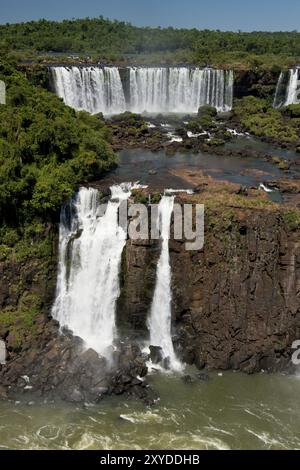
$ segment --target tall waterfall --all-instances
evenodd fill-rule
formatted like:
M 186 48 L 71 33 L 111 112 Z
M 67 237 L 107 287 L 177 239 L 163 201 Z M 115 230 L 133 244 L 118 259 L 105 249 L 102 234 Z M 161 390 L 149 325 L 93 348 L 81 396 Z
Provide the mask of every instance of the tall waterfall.
M 100 206 L 98 190 L 81 188 L 74 200 L 62 209 L 61 215 L 59 245 L 59 266 L 56 298 L 52 311 L 53 318 L 59 321 L 61 327 L 67 327 L 76 335 L 81 337 L 85 342 L 87 346 L 104 355 L 112 344 L 116 334 L 115 327 L 115 313 L 116 301 L 119 295 L 119 272 L 122 252 L 126 242 L 126 234 L 118 224 L 118 209 L 122 200 L 127 199 L 130 193 L 126 187 L 114 186 L 111 188 L 112 198 L 108 205 L 104 215 L 101 211 L 104 207 Z
M 145 111 L 155 112 L 197 113 L 199 107 L 205 105 L 210 105 L 215 107 L 220 111 L 228 111 L 232 108 L 233 92 L 233 71 L 228 71 L 207 69 L 203 70 L 197 69 L 191 69 L 183 67 L 172 68 L 130 68 L 130 107 L 132 111 L 141 113 Z
M 150 337 L 150 344 L 154 346 L 158 346 L 162 348 L 164 358 L 170 358 L 170 366 L 172 370 L 181 370 L 181 365 L 175 354 L 172 341 L 171 330 L 171 272 L 169 252 L 170 227 L 174 204 L 174 197 L 170 196 L 163 196 L 159 205 L 158 214 L 160 221 L 162 244 L 161 253 L 157 268 L 157 272 L 156 283 L 149 321 Z
M 281 72 L 278 82 L 277 86 L 273 105 L 275 108 L 279 108 L 283 106 L 287 106 L 291 104 L 300 104 L 300 68 L 295 68 L 288 71 Z
M 94 114 L 101 112 L 105 114 L 117 114 L 125 111 L 126 108 L 124 92 L 118 68 L 114 67 L 107 67 L 103 68 L 97 67 L 50 67 L 51 79 L 56 94 L 64 100 L 65 104 L 77 110 L 84 110 Z
M 210 105 L 215 107 L 220 111 L 228 111 L 232 108 L 233 96 L 233 72 L 230 71 L 181 67 L 130 67 L 124 70 L 121 77 L 120 70 L 115 67 L 107 67 L 103 68 L 87 66 L 88 67 L 51 67 L 50 72 L 54 90 L 64 101 L 68 105 L 78 110 L 85 110 L 92 113 L 116 114 L 126 110 L 139 113 L 147 112 L 152 113 L 165 113 L 169 112 L 182 113 L 196 113 L 201 105 Z

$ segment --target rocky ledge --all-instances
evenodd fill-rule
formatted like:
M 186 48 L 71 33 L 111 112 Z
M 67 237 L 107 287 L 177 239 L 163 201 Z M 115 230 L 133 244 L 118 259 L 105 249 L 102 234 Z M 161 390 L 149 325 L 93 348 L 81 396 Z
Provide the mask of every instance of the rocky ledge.
M 299 241 L 300 219 L 299 209 L 293 206 L 277 205 L 268 200 L 266 193 L 252 189 L 245 191 L 237 185 L 221 182 L 216 183 L 203 177 L 197 180 L 198 186 L 197 191 L 193 196 L 181 195 L 176 197 L 179 203 L 200 203 L 205 205 L 205 241 L 203 249 L 196 251 L 186 251 L 185 241 L 170 240 L 170 257 L 172 272 L 172 309 L 173 339 L 178 354 L 185 363 L 196 365 L 200 369 L 239 370 L 250 374 L 264 370 L 270 372 L 292 370 L 292 343 L 300 338 L 300 245 Z M 146 319 L 150 311 L 157 254 L 155 246 L 128 240 L 122 267 L 123 287 L 117 317 L 127 330 L 133 329 L 146 333 Z M 192 174 L 185 177 L 195 180 Z
M 34 397 L 45 398 L 49 400 L 60 399 L 71 402 L 86 403 L 97 403 L 106 396 L 115 395 L 122 395 L 143 400 L 147 404 L 152 404 L 157 397 L 144 379 L 148 372 L 146 363 L 148 356 L 142 353 L 138 345 L 133 342 L 123 343 L 119 342 L 111 353 L 110 360 L 100 357 L 94 350 L 85 348 L 81 339 L 66 331 L 61 335 L 57 322 L 53 320 L 47 320 L 42 316 L 37 319 L 39 331 L 37 339 L 5 365 L 0 366 L 0 398 L 6 398 L 30 400 Z

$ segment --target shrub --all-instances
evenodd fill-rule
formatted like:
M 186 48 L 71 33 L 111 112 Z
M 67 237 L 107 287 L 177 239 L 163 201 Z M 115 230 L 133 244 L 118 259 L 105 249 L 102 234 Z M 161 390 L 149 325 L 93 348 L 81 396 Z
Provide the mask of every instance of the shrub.
M 290 117 L 291 118 L 300 118 L 300 104 L 293 104 L 282 108 L 282 113 L 285 115 Z
M 198 112 L 198 116 L 209 116 L 213 117 L 217 116 L 217 112 L 216 108 L 208 105 L 203 106 L 199 107 Z

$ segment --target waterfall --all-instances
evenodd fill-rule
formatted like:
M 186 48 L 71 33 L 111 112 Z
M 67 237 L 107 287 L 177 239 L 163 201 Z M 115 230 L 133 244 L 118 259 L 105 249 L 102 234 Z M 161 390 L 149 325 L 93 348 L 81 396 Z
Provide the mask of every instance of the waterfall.
M 103 68 L 86 66 L 87 67 L 51 67 L 50 72 L 54 90 L 64 101 L 68 105 L 78 110 L 85 110 L 94 114 L 100 112 L 107 114 L 117 114 L 126 110 L 131 112 L 142 113 L 146 112 L 153 113 L 197 113 L 199 106 L 208 105 L 215 106 L 219 112 L 231 111 L 233 99 L 233 72 L 231 71 L 182 67 L 129 67 L 125 71 L 129 78 L 127 87 L 122 83 L 120 71 L 117 67 L 107 67 Z
M 300 104 L 300 85 L 299 68 L 295 68 L 288 71 L 281 72 L 278 82 L 275 95 L 274 102 L 273 104 L 274 108 L 279 108 L 283 106 L 287 106 L 291 104 Z
M 145 111 L 152 113 L 159 112 L 192 113 L 196 113 L 199 107 L 205 105 L 210 105 L 216 107 L 218 111 L 228 111 L 232 108 L 233 92 L 233 72 L 229 71 L 206 69 L 204 70 L 181 67 L 162 68 L 130 68 L 130 107 L 133 112 L 143 113 Z
M 103 68 L 97 67 L 51 67 L 50 70 L 53 87 L 56 94 L 64 100 L 65 104 L 77 110 L 84 110 L 93 114 L 101 112 L 105 114 L 117 114 L 125 111 L 125 97 L 119 71 L 117 67 L 107 67 Z
M 170 368 L 173 370 L 181 370 L 181 365 L 175 354 L 172 341 L 171 330 L 171 272 L 169 252 L 170 227 L 174 204 L 174 197 L 164 195 L 161 200 L 158 209 L 158 214 L 160 223 L 162 243 L 161 252 L 157 267 L 157 272 L 156 283 L 153 300 L 151 308 L 151 313 L 148 324 L 150 331 L 150 344 L 154 346 L 162 347 L 163 357 L 170 359 Z
M 130 110 L 137 113 L 143 113 L 144 111 L 151 112 L 167 112 L 168 94 L 169 90 L 168 69 L 166 68 L 130 68 L 130 95 L 129 99 L 130 105 Z
M 94 189 L 81 188 L 74 200 L 64 207 L 61 212 L 59 244 L 59 263 L 56 298 L 52 311 L 52 316 L 59 321 L 61 327 L 67 327 L 76 335 L 81 337 L 88 347 L 92 348 L 100 354 L 106 355 L 116 336 L 115 319 L 115 313 L 116 301 L 119 295 L 119 274 L 122 252 L 126 242 L 126 234 L 118 224 L 118 209 L 122 200 L 127 199 L 130 193 L 125 186 L 114 186 L 111 188 L 112 198 L 107 205 L 105 213 L 99 202 L 99 192 Z

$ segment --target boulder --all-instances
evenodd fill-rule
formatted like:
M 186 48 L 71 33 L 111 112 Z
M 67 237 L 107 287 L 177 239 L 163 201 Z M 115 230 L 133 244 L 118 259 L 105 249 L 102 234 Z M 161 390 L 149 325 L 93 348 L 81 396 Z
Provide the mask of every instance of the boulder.
M 153 346 L 151 345 L 149 349 L 150 349 L 150 360 L 151 360 L 153 364 L 160 364 L 163 360 L 163 352 L 161 347 L 157 346 Z

